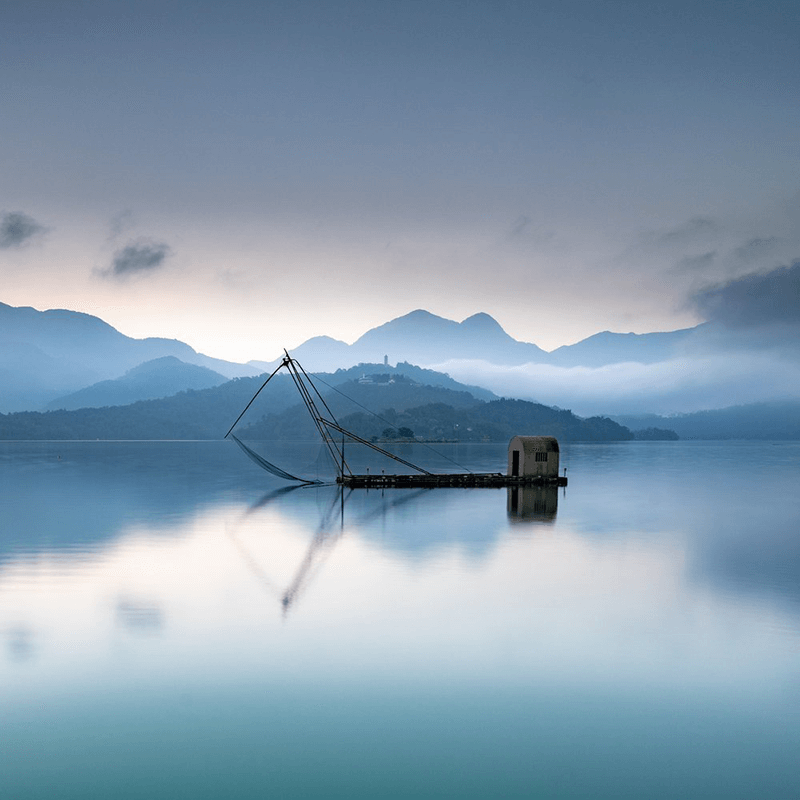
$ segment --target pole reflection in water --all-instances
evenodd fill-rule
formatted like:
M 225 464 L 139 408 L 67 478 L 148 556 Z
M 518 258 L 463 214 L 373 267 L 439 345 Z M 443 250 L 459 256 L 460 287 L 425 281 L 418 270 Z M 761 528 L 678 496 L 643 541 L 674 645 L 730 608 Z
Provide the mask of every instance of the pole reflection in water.
M 330 486 L 330 497 L 303 558 L 286 588 L 281 588 L 242 542 L 234 530 L 228 530 L 228 535 L 247 566 L 270 595 L 279 600 L 284 618 L 321 568 L 345 532 L 345 505 L 355 490 L 339 486 Z M 381 490 L 375 503 L 376 492 L 371 493 L 375 507 L 364 512 L 354 514 L 350 524 L 354 528 L 380 518 L 385 519 L 388 511 L 413 501 L 432 490 L 424 489 L 410 490 L 389 490 Z M 318 494 L 320 488 L 307 485 L 297 485 L 277 489 L 265 495 L 246 511 L 243 518 L 248 518 L 291 493 L 304 490 Z

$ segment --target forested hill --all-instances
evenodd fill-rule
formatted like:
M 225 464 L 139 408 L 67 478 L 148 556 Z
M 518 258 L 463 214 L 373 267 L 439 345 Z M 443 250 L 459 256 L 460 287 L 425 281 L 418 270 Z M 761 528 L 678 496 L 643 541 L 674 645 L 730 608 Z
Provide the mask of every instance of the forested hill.
M 551 408 L 540 404 L 519 400 L 500 399 L 489 402 L 464 402 L 465 398 L 457 397 L 463 403 L 460 407 L 444 402 L 432 402 L 416 405 L 407 400 L 406 406 L 383 408 L 376 414 L 360 411 L 343 414 L 348 404 L 334 398 L 332 404 L 341 426 L 365 439 L 420 438 L 429 441 L 507 441 L 515 435 L 553 435 L 564 441 L 625 441 L 635 438 L 630 430 L 606 418 L 581 419 L 569 411 Z M 255 423 L 245 427 L 240 435 L 249 439 L 290 440 L 310 438 L 315 435 L 314 426 L 303 406 L 294 406 L 282 412 L 265 416 Z M 429 391 L 423 391 L 417 396 L 421 401 Z M 434 387 L 419 387 L 430 391 Z M 373 404 L 371 408 L 382 408 Z M 452 393 L 458 396 L 465 393 Z
M 45 412 L 22 412 L 0 415 L 0 440 L 16 440 L 145 439 L 218 439 L 223 437 L 232 423 L 264 381 L 264 375 L 253 378 L 238 378 L 214 388 L 202 390 L 189 390 L 167 398 L 137 402 L 130 405 Z M 283 408 L 296 402 L 298 393 L 288 377 L 281 376 L 270 383 L 270 401 L 274 407 Z
M 499 399 L 486 403 L 482 403 L 463 409 L 457 409 L 441 404 L 432 404 L 414 408 L 398 413 L 391 408 L 382 414 L 383 419 L 391 423 L 389 432 L 379 420 L 363 413 L 354 414 L 341 420 L 343 426 L 366 438 L 392 436 L 394 430 L 409 429 L 417 436 L 429 440 L 451 440 L 465 442 L 496 441 L 509 441 L 514 435 L 552 435 L 563 441 L 624 441 L 634 439 L 634 434 L 628 429 L 604 417 L 579 418 L 570 411 L 557 409 L 527 401 L 508 399 Z
M 633 437 L 628 429 L 604 418 L 582 420 L 571 413 L 524 401 L 506 400 L 483 401 L 462 390 L 420 384 L 404 376 L 380 373 L 335 385 L 335 376 L 325 375 L 319 385 L 336 416 L 347 426 L 352 425 L 359 435 L 380 436 L 387 425 L 360 408 L 380 409 L 385 420 L 398 426 L 411 428 L 417 436 L 434 439 L 457 439 L 467 441 L 503 441 L 518 433 L 555 435 L 567 441 L 626 440 Z M 87 439 L 220 439 L 263 382 L 264 376 L 256 378 L 240 378 L 210 389 L 182 392 L 172 397 L 113 407 L 44 412 L 22 412 L 0 416 L 0 439 L 41 439 L 64 440 Z M 280 374 L 273 381 L 237 429 L 250 438 L 290 439 L 316 435 L 304 406 L 297 402 L 297 392 L 290 378 Z M 341 391 L 357 403 L 344 401 Z
M 337 385 L 349 380 L 357 380 L 365 375 L 370 376 L 384 375 L 396 378 L 399 374 L 418 384 L 469 392 L 474 398 L 485 401 L 498 399 L 497 395 L 487 389 L 477 386 L 458 382 L 445 373 L 423 368 L 407 362 L 402 361 L 397 363 L 394 367 L 376 363 L 361 363 L 357 366 L 346 369 L 338 369 L 331 376 L 329 382 Z
M 222 437 L 262 384 L 266 376 L 238 378 L 216 387 L 202 390 L 188 390 L 166 398 L 136 402 L 128 405 L 43 412 L 20 412 L 0 415 L 0 440 L 21 439 L 216 439 Z M 432 402 L 445 402 L 456 407 L 480 402 L 456 382 L 441 374 L 437 380 L 457 388 L 438 386 L 423 386 L 401 375 L 382 373 L 370 375 L 366 365 L 359 372 L 360 377 L 367 375 L 366 381 L 348 381 L 346 375 L 318 375 L 320 389 L 338 396 L 328 387 L 346 383 L 347 394 L 369 408 L 392 405 L 398 408 Z M 287 373 L 278 373 L 244 419 L 243 424 L 266 413 L 276 413 L 297 404 L 300 396 Z M 383 366 L 374 365 L 373 370 L 386 370 Z M 435 380 L 438 373 L 430 373 Z

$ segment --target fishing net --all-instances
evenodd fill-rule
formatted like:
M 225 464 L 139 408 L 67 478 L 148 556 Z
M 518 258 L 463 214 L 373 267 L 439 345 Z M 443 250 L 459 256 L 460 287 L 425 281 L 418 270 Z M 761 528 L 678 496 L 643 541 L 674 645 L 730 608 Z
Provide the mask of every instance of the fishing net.
M 278 477 L 287 480 L 291 480 L 306 483 L 322 483 L 320 480 L 303 478 L 295 476 L 287 472 L 265 459 L 246 445 L 237 437 L 233 434 L 229 436 L 234 440 L 249 458 L 265 470 Z

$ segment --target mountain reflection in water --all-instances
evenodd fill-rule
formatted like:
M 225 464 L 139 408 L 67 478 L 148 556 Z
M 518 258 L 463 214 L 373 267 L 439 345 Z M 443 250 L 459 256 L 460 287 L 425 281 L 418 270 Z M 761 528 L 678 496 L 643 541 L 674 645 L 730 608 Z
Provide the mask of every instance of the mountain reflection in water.
M 263 797 L 265 792 L 288 797 L 771 797 L 800 797 L 796 765 L 800 732 L 800 548 L 798 544 L 800 445 L 744 447 L 736 443 L 636 443 L 562 448 L 572 483 L 564 490 L 465 489 L 345 491 L 334 485 L 293 488 L 265 478 L 228 443 L 3 443 L 0 454 L 0 775 L 8 797 Z M 482 471 L 504 460 L 504 446 L 473 447 L 468 465 Z

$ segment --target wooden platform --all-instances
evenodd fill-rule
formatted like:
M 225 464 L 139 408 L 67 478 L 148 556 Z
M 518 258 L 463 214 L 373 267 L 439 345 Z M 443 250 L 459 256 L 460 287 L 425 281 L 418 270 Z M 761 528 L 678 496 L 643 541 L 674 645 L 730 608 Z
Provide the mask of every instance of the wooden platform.
M 567 476 L 548 478 L 541 476 L 510 476 L 499 473 L 451 473 L 449 474 L 382 474 L 348 475 L 337 477 L 337 483 L 352 488 L 424 488 L 447 487 L 477 488 L 481 487 L 492 488 L 530 486 L 567 486 Z

